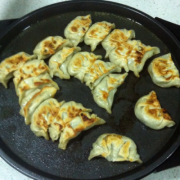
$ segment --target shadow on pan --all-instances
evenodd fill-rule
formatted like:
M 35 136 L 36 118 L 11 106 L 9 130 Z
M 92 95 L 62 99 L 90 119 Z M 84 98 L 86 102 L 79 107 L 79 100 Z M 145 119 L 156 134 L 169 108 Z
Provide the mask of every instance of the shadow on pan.
M 61 90 L 55 96 L 59 101 L 63 100 L 68 101 L 72 100 L 81 103 L 88 108 L 92 108 L 94 112 L 100 117 L 106 120 L 106 124 L 101 126 L 95 127 L 87 131 L 83 132 L 76 138 L 70 141 L 66 150 L 64 151 L 57 148 L 58 142 L 47 141 L 42 138 L 37 138 L 30 130 L 29 126 L 26 126 L 23 119 L 19 114 L 19 110 L 18 99 L 15 93 L 13 82 L 9 82 L 9 89 L 4 89 L 0 84 L 0 97 L 1 101 L 0 106 L 0 132 L 1 156 L 10 164 L 18 170 L 27 175 L 35 179 L 120 179 L 137 179 L 149 173 L 165 160 L 178 146 L 180 142 L 178 113 L 180 109 L 180 105 L 178 99 L 180 99 L 180 91 L 176 88 L 163 89 L 153 84 L 147 70 L 148 65 L 152 59 L 151 57 L 147 62 L 143 70 L 140 74 L 140 78 L 135 77 L 131 71 L 123 84 L 118 90 L 115 96 L 111 115 L 107 114 L 104 109 L 97 106 L 94 101 L 89 88 L 76 79 L 62 80 L 58 78 L 54 78 Z M 180 47 L 175 38 L 165 28 L 150 17 L 136 10 L 126 6 L 114 3 L 99 1 L 70 1 L 46 7 L 36 11 L 24 17 L 12 25 L 3 35 L 0 40 L 0 61 L 5 58 L 20 51 L 24 51 L 31 54 L 36 44 L 45 37 L 57 35 L 63 36 L 64 29 L 69 22 L 78 15 L 84 15 L 91 14 L 93 23 L 100 21 L 108 21 L 116 24 L 116 28 L 123 29 L 123 28 L 136 30 L 136 40 L 141 40 L 145 45 L 158 46 L 163 54 L 171 52 L 176 65 L 179 69 Z M 138 152 L 144 163 L 142 164 L 126 162 L 116 163 L 109 162 L 102 158 L 95 158 L 89 162 L 87 159 L 93 143 L 99 135 L 105 133 L 116 133 L 127 136 L 133 139 L 138 147 Z M 176 127 L 168 128 L 158 131 L 152 130 L 146 127 L 135 118 L 134 111 L 134 106 L 138 98 L 150 92 L 151 90 L 155 90 L 163 108 L 166 108 L 176 123 Z M 105 52 L 100 44 L 93 53 L 105 56 Z M 83 43 L 79 45 L 83 51 L 90 51 L 90 48 Z

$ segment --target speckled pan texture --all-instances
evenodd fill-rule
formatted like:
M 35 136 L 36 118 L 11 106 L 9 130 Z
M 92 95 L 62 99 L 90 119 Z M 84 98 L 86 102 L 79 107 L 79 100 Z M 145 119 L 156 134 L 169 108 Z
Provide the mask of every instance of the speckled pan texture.
M 140 74 L 140 78 L 135 77 L 131 71 L 123 84 L 118 90 L 115 96 L 112 111 L 112 115 L 107 114 L 104 109 L 98 107 L 94 101 L 89 88 L 76 79 L 72 78 L 69 80 L 62 80 L 58 78 L 54 78 L 60 87 L 60 91 L 58 91 L 55 97 L 58 101 L 64 100 L 68 101 L 72 100 L 83 104 L 85 107 L 90 108 L 100 117 L 106 120 L 107 124 L 97 127 L 95 127 L 83 133 L 76 138 L 70 141 L 66 150 L 64 151 L 57 148 L 58 142 L 47 141 L 42 138 L 37 138 L 30 130 L 29 126 L 26 126 L 22 117 L 18 114 L 19 110 L 18 99 L 15 93 L 13 82 L 9 82 L 9 88 L 5 89 L 0 85 L 0 97 L 1 101 L 0 106 L 0 138 L 11 151 L 24 162 L 26 166 L 35 168 L 45 173 L 65 178 L 82 179 L 94 179 L 114 176 L 135 170 L 144 166 L 137 163 L 124 162 L 122 163 L 111 163 L 102 158 L 96 158 L 90 161 L 87 160 L 89 153 L 92 148 L 92 143 L 96 140 L 98 136 L 104 133 L 118 133 L 129 137 L 134 140 L 138 148 L 138 152 L 144 164 L 149 163 L 157 158 L 167 144 L 179 127 L 179 120 L 180 102 L 176 100 L 180 98 L 180 90 L 176 88 L 171 88 L 165 89 L 158 87 L 152 82 L 147 70 L 147 68 L 152 59 L 151 57 L 147 62 L 143 70 Z M 51 35 L 63 35 L 64 28 L 73 18 L 79 15 L 84 15 L 91 14 L 93 23 L 104 20 L 116 24 L 116 28 L 134 29 L 136 33 L 136 39 L 141 40 L 145 45 L 158 46 L 163 54 L 170 52 L 174 53 L 173 58 L 179 70 L 180 69 L 176 59 L 180 55 L 172 48 L 171 44 L 167 44 L 167 40 L 162 40 L 143 26 L 136 22 L 112 13 L 92 11 L 74 11 L 50 17 L 32 24 L 23 31 L 15 36 L 8 43 L 3 41 L 5 45 L 0 52 L 0 61 L 5 58 L 20 51 L 24 51 L 31 54 L 36 44 L 45 37 Z M 134 106 L 137 100 L 142 96 L 149 93 L 152 89 L 155 91 L 161 103 L 162 107 L 166 108 L 177 125 L 172 128 L 168 128 L 158 131 L 152 130 L 144 126 L 141 122 L 137 120 L 134 114 Z M 94 52 L 95 54 L 105 56 L 105 52 L 100 44 Z M 83 51 L 90 51 L 90 48 L 83 43 L 79 44 Z

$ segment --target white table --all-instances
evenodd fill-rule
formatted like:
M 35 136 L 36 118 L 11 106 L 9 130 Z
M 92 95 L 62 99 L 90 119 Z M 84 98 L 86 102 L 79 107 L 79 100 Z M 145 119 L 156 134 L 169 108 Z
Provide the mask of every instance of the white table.
M 178 0 L 137 0 L 112 0 L 110 1 L 116 2 L 130 6 L 142 11 L 148 14 L 153 17 L 158 17 L 169 21 L 180 25 L 180 1 Z M 7 19 L 17 18 L 21 17 L 26 14 L 41 7 L 58 2 L 61 2 L 65 0 L 0 0 L 0 20 Z M 0 157 L 0 180 L 32 180 L 17 171 L 10 166 L 3 160 Z M 142 179 L 147 180 L 180 180 L 180 166 L 178 167 L 173 168 L 157 173 L 153 173 Z

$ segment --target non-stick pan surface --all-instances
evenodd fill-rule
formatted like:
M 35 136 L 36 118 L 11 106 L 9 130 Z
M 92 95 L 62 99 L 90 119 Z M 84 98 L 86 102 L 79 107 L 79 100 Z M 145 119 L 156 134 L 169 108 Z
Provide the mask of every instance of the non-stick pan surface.
M 180 127 L 179 123 L 180 101 L 180 90 L 174 87 L 170 88 L 160 88 L 153 83 L 146 69 L 153 58 L 150 58 L 147 62 L 143 70 L 140 74 L 140 78 L 135 77 L 131 71 L 125 82 L 118 90 L 115 96 L 111 116 L 105 110 L 97 106 L 93 99 L 90 89 L 83 84 L 78 80 L 74 78 L 67 80 L 53 79 L 60 85 L 60 91 L 56 94 L 55 98 L 59 100 L 71 101 L 72 100 L 81 103 L 88 108 L 92 108 L 94 112 L 100 117 L 107 121 L 105 125 L 95 127 L 87 131 L 83 132 L 76 138 L 70 141 L 66 150 L 58 149 L 58 142 L 46 141 L 45 139 L 36 137 L 30 130 L 29 126 L 25 125 L 23 117 L 18 114 L 19 110 L 18 99 L 15 93 L 13 82 L 10 81 L 8 90 L 0 84 L 0 154 L 7 162 L 23 173 L 35 179 L 103 179 L 107 178 L 112 179 L 137 179 L 149 173 L 166 159 L 177 148 L 180 143 Z M 134 29 L 136 33 L 136 39 L 141 40 L 144 44 L 159 47 L 161 51 L 161 55 L 170 52 L 176 65 L 179 70 L 180 60 L 180 47 L 174 36 L 152 18 L 145 14 L 129 7 L 115 3 L 100 1 L 73 1 L 69 2 L 60 3 L 43 8 L 24 17 L 10 27 L 3 35 L 0 40 L 0 61 L 7 57 L 20 51 L 24 51 L 31 54 L 36 44 L 45 37 L 57 35 L 63 36 L 64 29 L 69 22 L 78 15 L 84 15 L 91 14 L 93 23 L 100 21 L 108 21 L 116 24 L 116 28 Z M 95 158 L 89 162 L 87 159 L 93 143 L 99 135 L 105 133 L 116 133 L 130 137 L 134 140 L 138 148 L 138 152 L 144 164 L 125 162 L 109 162 L 103 158 Z M 166 108 L 176 123 L 176 126 L 157 131 L 146 127 L 134 116 L 134 106 L 137 100 L 142 96 L 148 94 L 151 90 L 155 91 L 163 108 Z M 105 56 L 105 52 L 100 44 L 94 53 Z M 84 51 L 90 51 L 90 48 L 83 43 L 79 45 Z

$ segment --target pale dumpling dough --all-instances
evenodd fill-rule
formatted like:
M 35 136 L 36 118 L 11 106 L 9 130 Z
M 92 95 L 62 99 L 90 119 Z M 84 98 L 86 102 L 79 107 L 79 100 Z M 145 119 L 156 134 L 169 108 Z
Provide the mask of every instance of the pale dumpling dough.
M 178 88 L 180 87 L 180 81 L 179 72 L 175 65 L 173 61 L 170 53 L 164 55 L 154 59 L 150 64 L 148 68 L 148 71 L 152 79 L 152 80 L 157 86 L 164 87 L 164 88 L 174 86 Z
M 161 108 L 161 106 L 154 91 L 151 91 L 149 94 L 142 97 L 138 100 L 135 106 L 134 111 L 137 118 L 143 123 L 147 126 L 153 129 L 158 130 L 163 128 L 167 126 L 167 127 L 171 127 L 175 125 L 175 123 L 165 109 Z
M 111 24 L 111 23 L 104 21 L 100 22 L 98 22 L 92 25 L 89 29 L 85 35 L 84 40 L 84 41 L 86 45 L 90 45 L 91 47 L 91 51 L 94 51 L 99 43 L 104 40 L 111 30 L 115 28 L 115 24 Z
M 49 62 L 49 66 L 53 74 L 53 75 L 57 76 L 62 79 L 70 79 L 70 75 L 68 71 L 68 68 L 69 62 L 74 54 L 81 50 L 81 48 L 79 47 L 71 47 L 73 48 L 68 47 L 64 47 L 64 48 L 56 53 L 50 58 Z
M 93 54 L 94 53 L 84 52 L 79 52 L 75 54 L 71 59 L 68 65 L 68 71 L 71 76 L 73 76 L 78 79 L 83 83 L 84 81 L 84 77 L 87 72 L 89 72 L 90 67 L 92 66 L 95 61 L 102 58 L 102 56 Z
M 128 74 L 129 73 L 126 73 L 122 74 L 110 74 L 104 77 L 100 83 L 92 90 L 93 97 L 95 102 L 101 107 L 107 110 L 107 112 L 111 114 L 111 107 L 113 103 L 115 93 L 116 93 L 118 87 L 123 83 L 125 79 Z
M 72 44 L 68 39 L 64 39 L 60 36 L 49 36 L 47 37 L 38 43 L 33 51 L 34 54 L 38 56 L 38 59 L 45 59 L 56 53 L 56 52 L 66 46 L 71 47 L 72 45 Z
M 107 134 L 103 134 L 100 136 L 98 138 L 93 144 L 93 149 L 92 149 L 88 158 L 88 160 L 92 160 L 91 159 L 97 156 L 101 156 L 105 158 L 109 161 L 114 162 L 128 161 L 133 162 L 137 162 L 142 163 L 138 153 L 137 152 L 137 148 L 135 143 L 130 138 L 116 134 L 111 134 L 105 133 Z
M 84 36 L 92 22 L 91 20 L 91 16 L 89 15 L 85 16 L 78 16 L 70 22 L 67 26 L 64 31 L 64 36 L 72 42 L 73 46 L 77 46 L 78 44 L 84 40 Z
M 135 38 L 135 31 L 133 30 L 119 29 L 115 29 L 101 42 L 103 43 L 101 43 L 103 47 L 106 51 L 106 55 L 105 56 L 106 58 L 109 57 L 110 52 L 114 49 L 118 47 L 122 42 L 126 42 L 126 41 L 131 39 L 134 38 Z
M 5 88 L 7 88 L 7 84 L 8 82 L 13 76 L 14 71 L 18 70 L 21 66 L 25 65 L 23 64 L 30 60 L 34 59 L 37 57 L 34 55 L 30 55 L 24 52 L 20 52 L 7 58 L 3 60 L 0 64 L 0 83 L 2 83 L 3 84 Z

